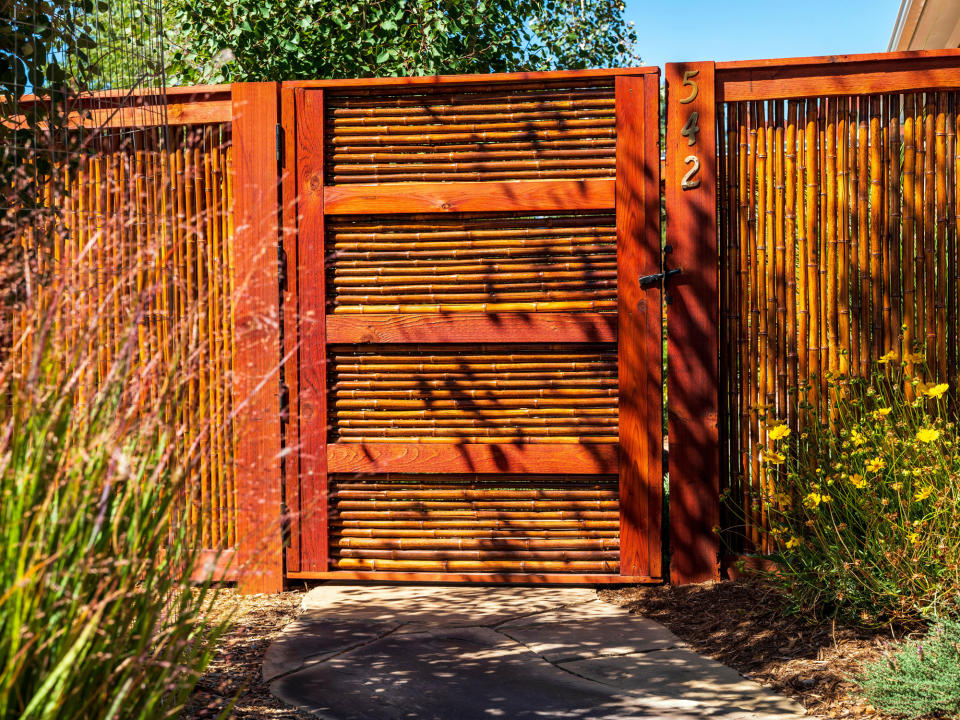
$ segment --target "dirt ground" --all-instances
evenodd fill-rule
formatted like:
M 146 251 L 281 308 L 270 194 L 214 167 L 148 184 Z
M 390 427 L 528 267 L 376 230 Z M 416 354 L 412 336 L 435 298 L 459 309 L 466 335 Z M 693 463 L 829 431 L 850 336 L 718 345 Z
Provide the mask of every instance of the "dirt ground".
M 787 614 L 773 589 L 756 580 L 681 587 L 634 587 L 600 590 L 600 598 L 662 623 L 698 651 L 736 669 L 744 675 L 800 702 L 811 716 L 827 718 L 849 717 L 887 719 L 857 694 L 854 679 L 865 662 L 881 657 L 883 645 L 892 639 L 890 630 L 869 631 L 818 622 Z M 242 596 L 227 588 L 218 603 L 224 610 L 235 608 L 233 629 L 221 643 L 214 661 L 199 682 L 183 720 L 215 718 L 239 692 L 233 718 L 280 720 L 309 720 L 312 716 L 288 707 L 272 697 L 259 672 L 263 655 L 276 633 L 297 616 L 303 591 L 293 590 L 277 595 Z
M 276 595 L 238 595 L 234 589 L 223 589 L 217 605 L 224 612 L 235 612 L 232 629 L 221 642 L 213 662 L 198 684 L 183 716 L 183 720 L 197 720 L 217 717 L 234 697 L 239 695 L 231 718 L 283 720 L 310 720 L 313 716 L 293 709 L 276 699 L 270 694 L 268 685 L 262 681 L 260 672 L 262 659 L 274 636 L 297 616 L 303 591 L 289 591 Z
M 818 622 L 786 613 L 775 591 L 759 581 L 709 583 L 704 585 L 677 587 L 634 587 L 600 591 L 600 598 L 662 623 L 699 652 L 736 669 L 742 674 L 800 702 L 811 716 L 827 718 L 886 718 L 856 693 L 855 678 L 865 663 L 882 656 L 884 644 L 893 639 L 890 629 L 871 631 Z

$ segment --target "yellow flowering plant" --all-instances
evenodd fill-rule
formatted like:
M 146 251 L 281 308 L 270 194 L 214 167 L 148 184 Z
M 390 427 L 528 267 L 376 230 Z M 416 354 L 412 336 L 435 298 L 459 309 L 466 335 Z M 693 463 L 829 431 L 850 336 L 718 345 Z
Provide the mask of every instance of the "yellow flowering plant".
M 764 470 L 769 484 L 763 501 L 770 526 L 779 529 L 770 539 L 779 568 L 772 576 L 800 612 L 839 616 L 850 621 L 872 624 L 960 611 L 960 461 L 958 429 L 949 401 L 951 387 L 947 382 L 926 383 L 904 377 L 893 353 L 885 354 L 869 379 L 831 378 L 831 390 L 835 403 L 823 419 L 808 412 L 800 423 L 768 425 Z

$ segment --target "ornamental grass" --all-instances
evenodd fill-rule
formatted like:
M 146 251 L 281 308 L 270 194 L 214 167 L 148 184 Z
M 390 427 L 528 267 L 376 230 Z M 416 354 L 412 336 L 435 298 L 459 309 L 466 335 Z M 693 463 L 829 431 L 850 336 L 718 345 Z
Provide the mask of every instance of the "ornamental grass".
M 218 593 L 207 583 L 190 582 L 200 560 L 201 537 L 190 508 L 199 505 L 191 480 L 210 433 L 210 427 L 183 427 L 184 406 L 203 366 L 201 318 L 192 307 L 176 316 L 160 300 L 177 284 L 160 261 L 169 234 L 138 232 L 150 222 L 161 228 L 159 216 L 143 219 L 135 206 L 125 214 L 118 209 L 115 221 L 130 224 L 111 234 L 98 225 L 85 236 L 70 232 L 62 217 L 37 216 L 40 230 L 23 243 L 39 261 L 1 269 L 5 277 L 21 284 L 16 301 L 2 307 L 3 356 L 0 360 L 0 673 L 0 719 L 47 720 L 153 719 L 179 717 L 188 694 L 207 665 L 230 612 L 211 613 Z M 65 248 L 76 254 L 63 263 Z
M 819 418 L 809 408 L 799 431 L 792 431 L 784 424 L 771 423 L 762 461 L 769 480 L 764 500 L 780 569 L 771 576 L 799 611 L 871 625 L 957 613 L 960 594 L 960 461 L 957 424 L 950 403 L 951 387 L 946 383 L 926 383 L 922 375 L 909 376 L 890 354 L 884 356 L 869 379 L 833 378 L 830 383 L 831 409 Z

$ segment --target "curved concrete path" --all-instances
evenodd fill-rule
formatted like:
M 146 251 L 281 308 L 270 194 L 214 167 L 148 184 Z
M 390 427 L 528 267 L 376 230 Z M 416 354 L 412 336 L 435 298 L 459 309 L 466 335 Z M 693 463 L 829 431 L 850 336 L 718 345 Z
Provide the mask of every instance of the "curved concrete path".
M 557 587 L 474 587 L 380 586 L 325 584 L 304 595 L 302 615 L 282 632 L 266 653 L 262 672 L 274 695 L 289 704 L 330 720 L 448 720 L 550 718 L 618 719 L 635 718 L 716 718 L 726 720 L 797 720 L 805 715 L 800 705 L 772 693 L 721 664 L 697 654 L 661 625 L 596 599 L 595 590 Z

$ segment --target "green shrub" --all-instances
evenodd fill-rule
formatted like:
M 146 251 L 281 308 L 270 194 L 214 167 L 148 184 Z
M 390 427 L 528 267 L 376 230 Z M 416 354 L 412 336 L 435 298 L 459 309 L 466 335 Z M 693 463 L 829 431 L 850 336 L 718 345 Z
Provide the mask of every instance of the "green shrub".
M 947 407 L 947 384 L 925 385 L 917 378 L 906 378 L 887 355 L 870 379 L 830 383 L 835 402 L 829 418 L 807 418 L 799 434 L 780 424 L 769 430 L 770 443 L 762 455 L 769 485 L 764 501 L 769 514 L 771 533 L 779 551 L 780 571 L 773 577 L 800 610 L 869 624 L 957 611 L 960 588 L 960 456 L 957 451 L 958 429 Z
M 886 658 L 868 665 L 861 681 L 862 690 L 872 704 L 887 713 L 916 717 L 936 714 L 950 716 L 960 715 L 960 621 L 942 620 L 922 640 L 907 642 Z
M 137 324 L 134 318 L 121 339 L 123 350 L 107 377 L 97 378 L 98 358 L 95 342 L 65 340 L 63 316 L 41 311 L 0 370 L 0 643 L 0 718 L 80 720 L 177 717 L 189 691 L 208 662 L 224 624 L 210 621 L 210 605 L 216 594 L 207 586 L 194 587 L 188 578 L 198 559 L 198 544 L 192 525 L 181 521 L 185 504 L 185 447 L 169 419 L 188 374 L 180 368 L 163 376 L 132 362 L 137 353 Z

